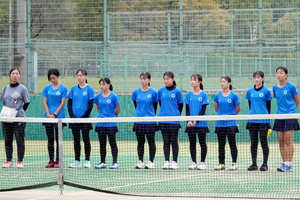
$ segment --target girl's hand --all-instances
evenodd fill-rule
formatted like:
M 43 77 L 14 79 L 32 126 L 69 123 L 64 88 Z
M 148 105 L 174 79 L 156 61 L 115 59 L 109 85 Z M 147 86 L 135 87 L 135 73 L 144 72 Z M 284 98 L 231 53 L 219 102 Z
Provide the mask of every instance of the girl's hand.
M 191 125 L 192 127 L 196 126 L 197 122 L 195 120 Z
M 190 121 L 189 120 L 187 126 L 190 127 L 192 127 L 192 122 Z
M 49 118 L 56 118 L 55 115 L 51 114 L 51 115 L 47 117 Z

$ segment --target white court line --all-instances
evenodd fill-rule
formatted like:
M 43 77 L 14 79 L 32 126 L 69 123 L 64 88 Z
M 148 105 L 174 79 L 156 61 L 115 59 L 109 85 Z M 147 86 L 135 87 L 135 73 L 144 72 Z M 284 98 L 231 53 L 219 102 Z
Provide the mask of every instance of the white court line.
M 121 188 L 133 186 L 140 185 L 144 185 L 154 183 L 163 182 L 173 180 L 183 179 L 193 177 L 206 175 L 208 174 L 194 174 L 196 175 L 192 175 L 180 177 L 168 179 L 160 180 L 152 181 L 141 183 L 136 183 L 127 185 L 119 186 L 104 188 L 103 189 L 103 190 L 107 190 Z M 212 173 L 207 173 L 210 174 L 214 174 Z

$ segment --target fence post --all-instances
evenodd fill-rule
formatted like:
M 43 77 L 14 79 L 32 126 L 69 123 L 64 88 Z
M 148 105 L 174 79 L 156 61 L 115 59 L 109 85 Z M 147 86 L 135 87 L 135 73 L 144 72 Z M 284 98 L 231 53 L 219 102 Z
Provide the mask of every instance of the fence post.
M 225 61 L 225 56 L 223 56 L 222 69 L 222 76 L 226 75 L 225 74 L 225 64 L 226 66 Z
M 103 4 L 104 14 L 104 24 L 103 22 L 104 28 L 103 26 L 104 30 L 103 32 L 104 36 L 103 34 L 104 51 L 104 58 L 103 63 L 104 73 L 107 73 L 107 65 L 108 59 L 107 61 L 108 49 L 108 40 L 107 36 L 108 30 L 107 32 L 108 27 L 108 23 L 107 16 L 108 12 L 107 11 L 107 0 L 104 0 Z M 102 76 L 108 75 L 106 74 Z
M 187 82 L 186 89 L 190 88 L 189 87 L 189 75 L 190 77 L 189 68 L 189 61 L 190 59 L 188 54 L 186 57 L 186 79 L 187 81 L 186 84 Z
M 146 58 L 146 72 L 149 72 L 149 56 L 147 52 L 145 56 Z
M 299 55 L 300 53 L 300 43 L 299 39 L 300 41 L 299 34 L 299 9 L 297 9 L 296 14 L 296 22 L 297 38 L 297 51 L 296 49 L 297 55 L 297 85 L 299 88 L 300 84 L 300 78 L 299 80 L 300 72 L 300 59 L 299 61 L 300 57 Z
M 230 17 L 231 33 L 231 49 L 230 47 L 231 55 L 231 74 L 230 74 L 233 78 L 234 72 L 234 50 L 235 52 L 234 47 L 234 22 L 233 18 L 234 20 L 234 15 L 233 10 L 230 10 Z M 235 79 L 232 79 L 232 83 L 234 80 Z
M 180 16 L 179 23 L 180 21 L 179 28 L 179 35 L 180 33 L 179 38 L 179 67 L 180 83 L 180 89 L 182 92 L 183 88 L 183 64 L 184 66 L 183 59 L 183 3 L 182 1 L 184 0 L 180 0 L 180 14 L 179 18 Z
M 239 87 L 241 90 L 241 86 L 242 72 L 242 59 L 240 55 L 239 60 Z
M 171 70 L 170 69 L 170 62 L 171 46 L 171 17 L 170 12 L 167 12 L 168 20 L 168 46 L 167 53 L 168 51 L 167 58 L 167 71 Z
M 262 13 L 262 6 L 263 8 L 262 0 L 259 0 L 259 60 L 258 67 L 261 71 L 262 67 L 262 63 L 263 51 L 263 30 Z
M 58 137 L 59 153 L 59 169 L 58 180 L 57 182 L 61 191 L 63 190 L 64 181 L 64 177 L 63 160 L 63 144 L 62 127 L 63 129 L 62 124 L 62 119 L 58 119 Z
M 27 0 L 27 42 L 26 46 L 27 50 L 27 87 L 30 92 L 33 92 L 33 88 L 32 69 L 31 51 L 31 0 Z
M 207 81 L 208 69 L 208 57 L 206 54 L 205 59 L 205 80 L 204 81 Z M 207 82 L 204 83 L 206 84 Z
M 101 78 L 105 77 L 103 75 L 103 66 L 104 68 L 103 64 L 104 60 L 103 62 L 104 58 L 103 59 L 104 55 L 104 52 L 101 52 L 100 55 L 100 78 Z
M 126 84 L 127 70 L 127 55 L 128 54 L 124 53 L 124 91 L 126 91 Z
M 272 83 L 272 58 L 270 58 L 269 67 L 269 75 L 270 77 L 269 76 L 270 80 L 269 82 L 271 83 L 270 86 Z

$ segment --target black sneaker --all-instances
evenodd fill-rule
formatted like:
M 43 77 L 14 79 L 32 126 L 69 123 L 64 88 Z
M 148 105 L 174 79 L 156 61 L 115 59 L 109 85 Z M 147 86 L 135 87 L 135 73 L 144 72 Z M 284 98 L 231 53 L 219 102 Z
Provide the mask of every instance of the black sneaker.
M 260 168 L 260 171 L 268 171 L 268 166 L 265 162 Z
M 248 167 L 248 171 L 254 171 L 258 170 L 258 166 L 253 164 L 252 165 Z

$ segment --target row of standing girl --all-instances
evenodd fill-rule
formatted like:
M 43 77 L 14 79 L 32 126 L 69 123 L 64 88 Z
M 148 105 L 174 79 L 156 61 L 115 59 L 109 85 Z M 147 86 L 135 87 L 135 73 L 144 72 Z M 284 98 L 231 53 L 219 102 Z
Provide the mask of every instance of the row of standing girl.
M 140 74 L 141 87 L 133 92 L 132 98 L 136 111 L 135 117 L 155 117 L 158 101 L 160 105 L 160 116 L 180 116 L 183 108 L 182 94 L 176 87 L 173 72 L 166 72 L 163 76 L 165 86 L 157 92 L 150 87 L 151 74 L 147 72 Z M 154 159 L 156 150 L 155 141 L 155 131 L 160 130 L 163 136 L 165 161 L 162 169 L 178 169 L 177 161 L 179 148 L 178 141 L 178 132 L 181 127 L 178 121 L 170 121 L 168 122 L 160 122 L 158 126 L 152 122 L 139 122 L 134 123 L 133 131 L 137 134 L 138 148 L 137 146 L 139 161 L 136 168 L 154 168 Z M 88 118 L 95 103 L 99 113 L 98 117 L 117 117 L 120 112 L 120 105 L 118 97 L 112 91 L 112 86 L 108 78 L 104 78 L 99 81 L 102 92 L 95 97 L 93 88 L 86 82 L 87 74 L 85 70 L 77 70 L 78 85 L 73 86 L 69 94 L 68 109 L 71 118 Z M 45 87 L 42 93 L 44 99 L 45 117 L 51 118 L 63 118 L 65 114 L 63 107 L 67 93 L 67 88 L 59 82 L 59 72 L 55 69 L 48 71 L 48 79 L 53 83 Z M 205 160 L 207 152 L 206 135 L 209 131 L 206 121 L 189 121 L 185 130 L 188 134 L 190 142 L 190 150 L 192 162 L 188 169 L 206 169 Z M 278 103 L 278 109 L 277 114 L 284 114 L 295 113 L 299 102 L 298 92 L 295 86 L 287 81 L 288 70 L 284 67 L 277 67 L 276 72 L 279 83 L 273 87 L 274 95 Z M 227 136 L 231 150 L 232 164 L 229 169 L 237 170 L 236 162 L 238 153 L 235 134 L 239 132 L 235 119 L 234 120 L 217 121 L 215 131 L 218 137 L 219 163 L 214 169 L 219 170 L 225 169 L 225 145 Z M 298 121 L 290 119 L 277 119 L 275 123 L 273 129 L 277 131 L 283 163 L 277 171 L 292 171 L 291 162 L 293 155 L 293 146 L 292 142 L 294 131 L 299 129 Z M 252 164 L 247 170 L 252 171 L 258 169 L 256 161 L 259 132 L 263 153 L 263 163 L 259 170 L 264 171 L 268 170 L 267 162 L 269 150 L 267 140 L 267 134 L 270 127 L 270 120 L 249 120 L 246 127 L 250 131 Z M 263 85 L 264 75 L 260 70 L 253 74 L 255 85 L 248 90 L 246 97 L 249 103 L 249 114 L 269 114 L 271 107 L 271 95 L 269 90 Z M 217 94 L 214 99 L 214 106 L 218 115 L 237 115 L 240 110 L 240 102 L 238 96 L 232 91 L 231 80 L 227 75 L 220 78 L 221 87 L 223 91 Z M 107 168 L 105 163 L 107 136 L 111 146 L 113 157 L 113 163 L 109 168 L 118 169 L 117 160 L 118 150 L 115 136 L 118 131 L 117 123 L 97 123 L 95 130 L 99 135 L 101 162 L 94 167 L 98 169 Z M 198 74 L 193 74 L 191 78 L 192 91 L 187 94 L 185 100 L 187 116 L 205 115 L 206 107 L 209 103 L 207 95 L 203 90 L 202 77 Z M 89 160 L 91 148 L 89 138 L 89 132 L 92 128 L 92 124 L 70 124 L 74 139 L 75 160 L 69 167 L 81 167 L 80 158 L 80 131 L 81 129 L 85 147 L 85 157 L 84 167 L 89 168 L 91 164 Z M 58 153 L 56 157 L 54 162 L 54 131 L 57 139 L 57 126 L 52 124 L 45 124 L 48 140 L 48 146 L 50 161 L 45 167 L 58 167 Z M 145 167 L 143 160 L 145 136 L 149 144 L 149 161 Z M 201 148 L 201 161 L 196 165 L 196 138 L 197 134 Z M 170 162 L 170 147 L 172 147 L 174 161 Z M 8 167 L 6 162 L 2 167 Z M 7 160 L 12 164 L 8 155 Z

